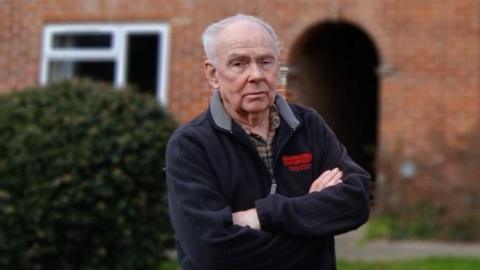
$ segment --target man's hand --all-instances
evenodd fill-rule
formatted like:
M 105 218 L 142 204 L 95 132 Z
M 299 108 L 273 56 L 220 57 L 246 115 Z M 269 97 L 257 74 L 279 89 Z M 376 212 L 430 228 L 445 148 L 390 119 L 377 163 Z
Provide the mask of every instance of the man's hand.
M 314 181 L 310 187 L 309 192 L 309 193 L 313 192 L 320 191 L 330 186 L 332 186 L 338 184 L 342 182 L 341 178 L 343 174 L 338 168 L 336 168 L 332 170 L 328 170 L 324 172 Z
M 232 213 L 233 224 L 239 225 L 242 226 L 248 226 L 254 229 L 260 230 L 260 223 L 258 217 L 257 212 L 255 208 L 253 208 L 248 210 L 242 211 L 240 211 Z
M 336 169 L 324 171 L 312 184 L 309 190 L 309 193 L 322 190 L 328 187 L 341 183 L 343 174 L 338 168 L 334 168 Z M 256 209 L 252 208 L 244 211 L 240 211 L 232 213 L 232 219 L 234 224 L 242 226 L 248 226 L 254 229 L 260 230 L 260 224 L 257 213 Z

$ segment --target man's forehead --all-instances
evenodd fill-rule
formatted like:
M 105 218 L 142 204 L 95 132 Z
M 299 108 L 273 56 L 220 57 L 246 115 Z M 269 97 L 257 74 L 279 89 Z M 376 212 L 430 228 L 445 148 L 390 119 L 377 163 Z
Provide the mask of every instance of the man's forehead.
M 227 48 L 224 52 L 225 57 L 229 59 L 237 58 L 242 57 L 249 56 L 253 54 L 256 57 L 274 57 L 275 53 L 272 48 L 268 47 L 255 47 L 255 51 L 249 50 L 248 46 L 247 48 L 243 47 L 245 48 Z
M 219 33 L 216 39 L 216 48 L 218 52 L 229 54 L 245 54 L 245 50 L 254 49 L 259 52 L 262 51 L 262 54 L 269 54 L 274 53 L 274 41 L 267 31 L 259 25 L 250 22 L 240 23 L 240 22 L 228 26 Z

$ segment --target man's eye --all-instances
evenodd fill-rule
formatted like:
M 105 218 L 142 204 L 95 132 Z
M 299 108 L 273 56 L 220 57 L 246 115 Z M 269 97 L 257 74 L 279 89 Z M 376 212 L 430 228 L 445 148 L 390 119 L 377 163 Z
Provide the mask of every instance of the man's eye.
M 271 69 L 274 65 L 274 60 L 269 58 L 265 59 L 263 59 L 260 61 L 260 65 L 265 69 Z
M 273 63 L 274 62 L 273 59 L 267 58 L 265 59 L 263 59 L 259 62 L 264 66 L 271 66 Z
M 230 64 L 231 68 L 238 70 L 243 70 L 245 67 L 246 63 L 242 61 L 234 61 Z

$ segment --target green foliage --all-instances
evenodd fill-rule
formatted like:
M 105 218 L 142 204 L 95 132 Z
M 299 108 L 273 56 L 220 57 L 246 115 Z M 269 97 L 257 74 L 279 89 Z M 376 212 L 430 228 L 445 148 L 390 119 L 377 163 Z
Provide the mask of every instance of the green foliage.
M 157 270 L 180 270 L 180 266 L 178 262 L 178 261 L 171 259 L 166 261 L 165 261 L 160 264 L 157 268 Z
M 478 228 L 480 224 L 475 212 L 470 215 L 466 215 L 461 219 L 450 221 L 449 226 L 442 225 L 442 220 L 444 212 L 441 208 L 424 203 L 422 204 L 415 204 L 406 208 L 402 213 L 391 212 L 376 216 L 370 219 L 368 223 L 365 236 L 366 240 L 378 238 L 399 239 L 438 239 L 460 241 L 474 241 L 480 239 L 480 232 Z
M 430 239 L 439 238 L 440 231 L 439 224 L 431 220 L 429 220 L 427 216 L 417 219 L 400 220 L 395 214 L 372 219 L 368 226 L 366 236 L 368 239 L 379 238 L 402 239 Z
M 116 91 L 105 85 L 82 81 L 60 83 L 38 89 L 27 89 L 0 97 L 0 269 L 154 269 L 163 258 L 164 251 L 171 242 L 167 213 L 164 174 L 164 153 L 168 137 L 176 126 L 171 117 L 163 111 L 153 99 L 126 91 Z
M 475 213 L 470 214 L 472 215 L 464 215 L 461 219 L 456 221 L 453 226 L 449 227 L 446 233 L 449 237 L 456 240 L 465 241 L 480 240 L 480 221 L 477 217 Z
M 438 234 L 440 227 L 439 221 L 440 212 L 437 208 L 426 206 L 417 205 L 411 209 L 413 211 L 407 211 L 410 214 L 402 216 L 394 213 L 386 214 L 372 218 L 369 222 L 367 228 L 366 237 L 367 239 L 378 238 L 406 239 L 426 239 L 433 238 Z
M 365 236 L 366 240 L 374 239 L 379 238 L 393 238 L 395 227 L 395 218 L 391 215 L 383 215 L 385 216 L 375 217 L 371 218 L 368 222 L 366 228 Z

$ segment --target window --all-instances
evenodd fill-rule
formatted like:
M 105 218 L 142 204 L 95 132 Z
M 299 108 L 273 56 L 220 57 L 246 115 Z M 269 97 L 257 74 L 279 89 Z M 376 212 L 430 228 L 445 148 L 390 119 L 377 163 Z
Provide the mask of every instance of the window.
M 169 29 L 166 24 L 147 23 L 147 24 L 56 24 L 45 25 L 43 37 L 43 54 L 40 72 L 40 81 L 42 85 L 52 82 L 78 77 L 91 79 L 110 83 L 118 87 L 129 85 L 145 93 L 151 93 L 161 104 L 166 104 L 167 67 L 168 55 L 168 42 Z

